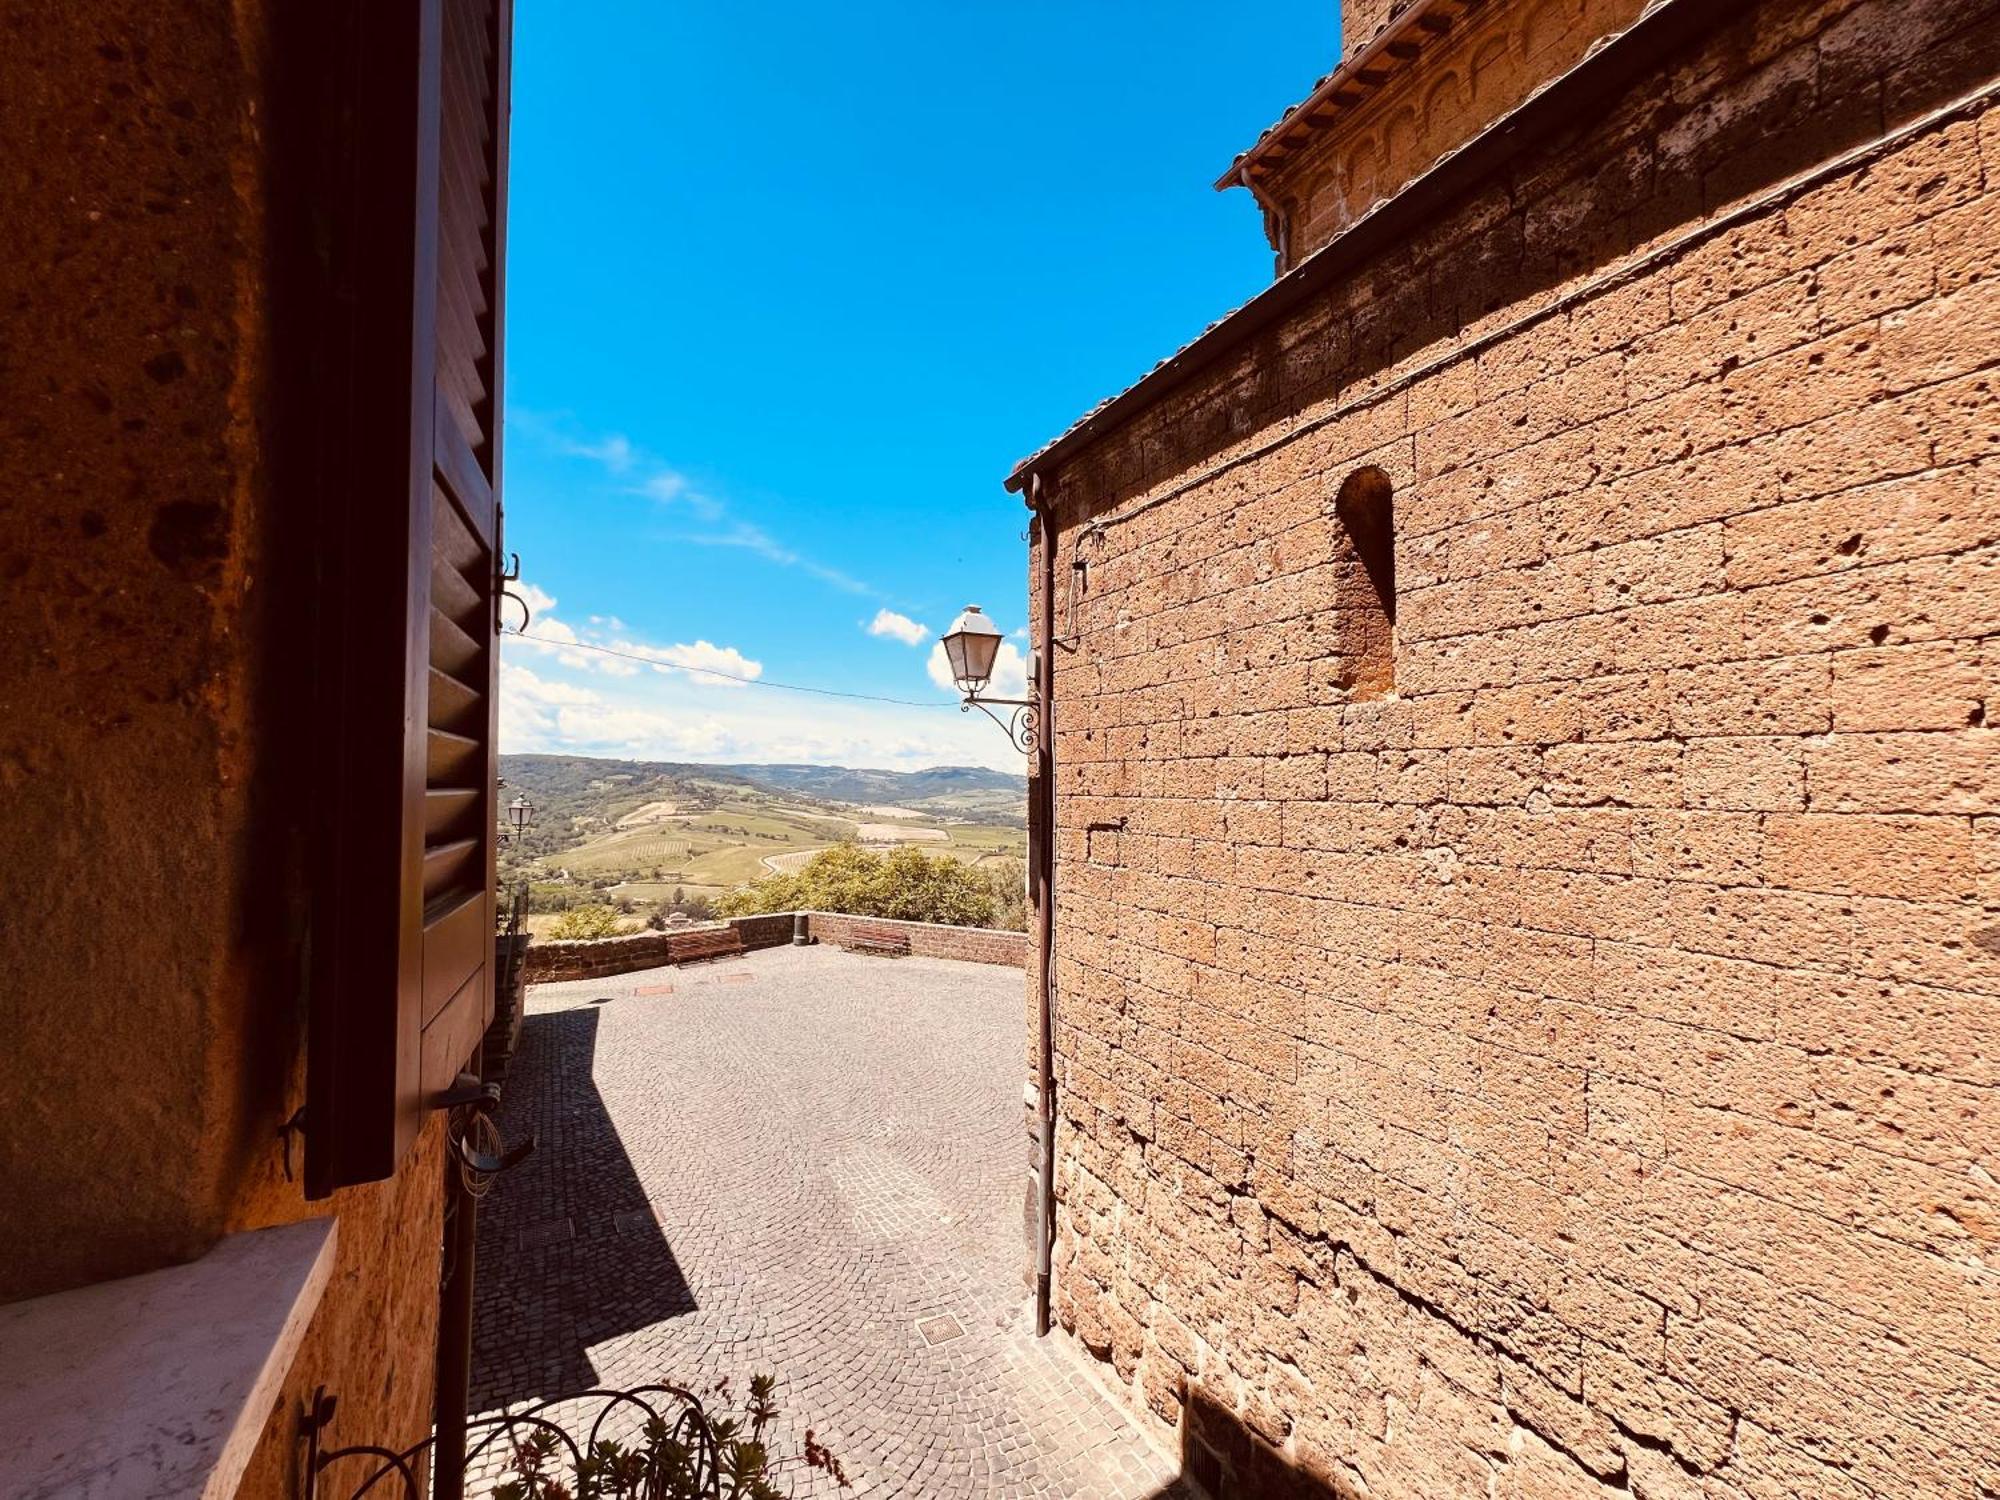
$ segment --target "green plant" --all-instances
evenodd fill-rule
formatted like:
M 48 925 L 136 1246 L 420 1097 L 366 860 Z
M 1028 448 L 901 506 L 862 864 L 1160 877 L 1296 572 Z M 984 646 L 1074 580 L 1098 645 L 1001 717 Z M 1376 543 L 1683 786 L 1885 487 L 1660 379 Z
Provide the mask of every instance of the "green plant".
M 696 1407 L 691 1412 L 701 1431 L 691 1433 L 658 1417 L 649 1418 L 635 1442 L 597 1441 L 578 1467 L 574 1486 L 564 1483 L 560 1472 L 565 1448 L 552 1433 L 538 1430 L 514 1444 L 507 1478 L 493 1491 L 495 1500 L 702 1500 L 719 1494 L 722 1500 L 784 1500 L 773 1479 L 787 1470 L 804 1466 L 824 1473 L 843 1489 L 850 1484 L 838 1460 L 808 1429 L 800 1455 L 775 1458 L 765 1437 L 778 1414 L 774 1376 L 754 1377 L 740 1415 L 709 1418 Z M 714 1391 L 725 1403 L 729 1397 L 729 1380 L 723 1379 Z M 720 1486 L 703 1483 L 713 1473 Z
M 814 910 L 955 925 L 991 925 L 995 915 L 994 889 L 984 876 L 951 858 L 930 856 L 906 845 L 885 856 L 846 842 L 819 852 L 797 872 L 773 875 L 721 896 L 715 904 L 719 915 L 735 916 L 798 910 Z
M 986 880 L 993 899 L 994 911 L 989 926 L 1012 931 L 1027 931 L 1029 912 L 1026 889 L 1026 864 L 1021 859 L 1007 858 L 981 864 L 977 867 L 979 874 Z
M 562 913 L 549 929 L 549 937 L 554 940 L 586 940 L 625 935 L 634 929 L 620 920 L 619 912 L 609 905 L 592 904 L 574 907 Z

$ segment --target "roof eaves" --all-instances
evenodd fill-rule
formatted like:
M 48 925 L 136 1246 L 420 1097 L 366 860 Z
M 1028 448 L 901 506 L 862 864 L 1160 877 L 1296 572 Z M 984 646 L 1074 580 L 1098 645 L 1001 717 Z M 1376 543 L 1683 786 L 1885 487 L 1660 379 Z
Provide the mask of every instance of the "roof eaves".
M 1417 0 L 1393 19 L 1373 41 L 1320 80 L 1305 98 L 1285 110 L 1246 151 L 1239 153 L 1214 185 L 1218 192 L 1245 183 L 1250 172 L 1270 157 L 1288 154 L 1296 138 L 1332 124 L 1343 112 L 1364 102 L 1416 59 L 1423 45 L 1416 33 L 1445 34 L 1456 22 L 1446 11 L 1449 6 L 1466 15 L 1484 5 L 1488 0 Z

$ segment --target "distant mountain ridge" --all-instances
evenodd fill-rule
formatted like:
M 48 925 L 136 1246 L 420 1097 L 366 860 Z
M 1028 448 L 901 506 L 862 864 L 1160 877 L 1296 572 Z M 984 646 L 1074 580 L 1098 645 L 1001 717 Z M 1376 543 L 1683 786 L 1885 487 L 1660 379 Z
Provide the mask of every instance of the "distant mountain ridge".
M 648 779 L 698 779 L 741 782 L 769 790 L 789 792 L 831 801 L 886 804 L 975 792 L 1026 793 L 1026 776 L 978 767 L 943 766 L 908 772 L 792 763 L 683 763 L 524 753 L 499 756 L 500 774 L 534 777 L 557 773 L 586 777 L 633 776 Z
M 651 800 L 666 799 L 703 807 L 741 787 L 742 794 L 852 807 L 895 806 L 930 815 L 1025 825 L 1026 777 L 977 767 L 944 766 L 906 772 L 787 763 L 710 764 L 645 761 L 548 754 L 502 754 L 498 770 L 510 789 L 502 800 L 525 791 L 543 812 L 538 820 L 546 831 L 569 830 L 577 817 L 611 820 Z
M 907 772 L 796 764 L 744 764 L 731 765 L 729 769 L 760 785 L 832 801 L 891 804 L 970 792 L 1025 792 L 1027 777 L 978 767 L 945 766 Z

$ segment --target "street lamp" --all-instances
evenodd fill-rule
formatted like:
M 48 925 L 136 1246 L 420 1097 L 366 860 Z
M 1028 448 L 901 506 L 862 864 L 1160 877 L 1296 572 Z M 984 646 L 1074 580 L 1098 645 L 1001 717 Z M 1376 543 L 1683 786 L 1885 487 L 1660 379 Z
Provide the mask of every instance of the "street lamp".
M 507 811 L 508 818 L 514 830 L 513 837 L 518 841 L 531 821 L 535 809 L 531 799 L 524 794 L 515 798 L 509 805 Z
M 983 697 L 982 691 L 991 679 L 1003 635 L 977 605 L 968 605 L 941 640 L 954 680 L 963 695 L 961 712 L 977 707 L 1003 729 L 1018 749 L 1033 754 L 1039 746 L 1039 707 L 1034 700 Z M 1010 707 L 1014 711 L 1003 721 L 988 704 Z

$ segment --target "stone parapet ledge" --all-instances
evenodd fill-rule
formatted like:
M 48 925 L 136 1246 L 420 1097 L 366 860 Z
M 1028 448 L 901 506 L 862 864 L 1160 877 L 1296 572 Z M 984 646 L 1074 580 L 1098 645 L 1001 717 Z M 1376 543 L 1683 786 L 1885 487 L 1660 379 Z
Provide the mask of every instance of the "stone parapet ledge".
M 854 938 L 856 927 L 892 928 L 909 936 L 911 954 L 1026 968 L 1031 945 L 1027 933 L 820 912 L 786 912 L 729 919 L 747 951 L 790 943 L 796 918 L 804 914 L 810 939 L 842 944 Z M 598 978 L 668 965 L 677 961 L 669 942 L 678 933 L 650 931 L 618 937 L 570 941 L 537 941 L 526 950 L 523 982 L 539 983 Z M 678 934 L 699 929 L 681 928 Z
M 843 944 L 857 936 L 857 929 L 893 929 L 909 937 L 911 954 L 1024 968 L 1029 960 L 1030 940 L 1026 932 L 907 921 L 813 911 L 807 913 L 809 935 L 815 940 Z
M 317 1219 L 229 1236 L 192 1263 L 0 1306 L 0 1494 L 19 1500 L 72 1496 L 202 1497 L 209 1500 L 235 1495 L 335 1264 L 336 1221 Z

